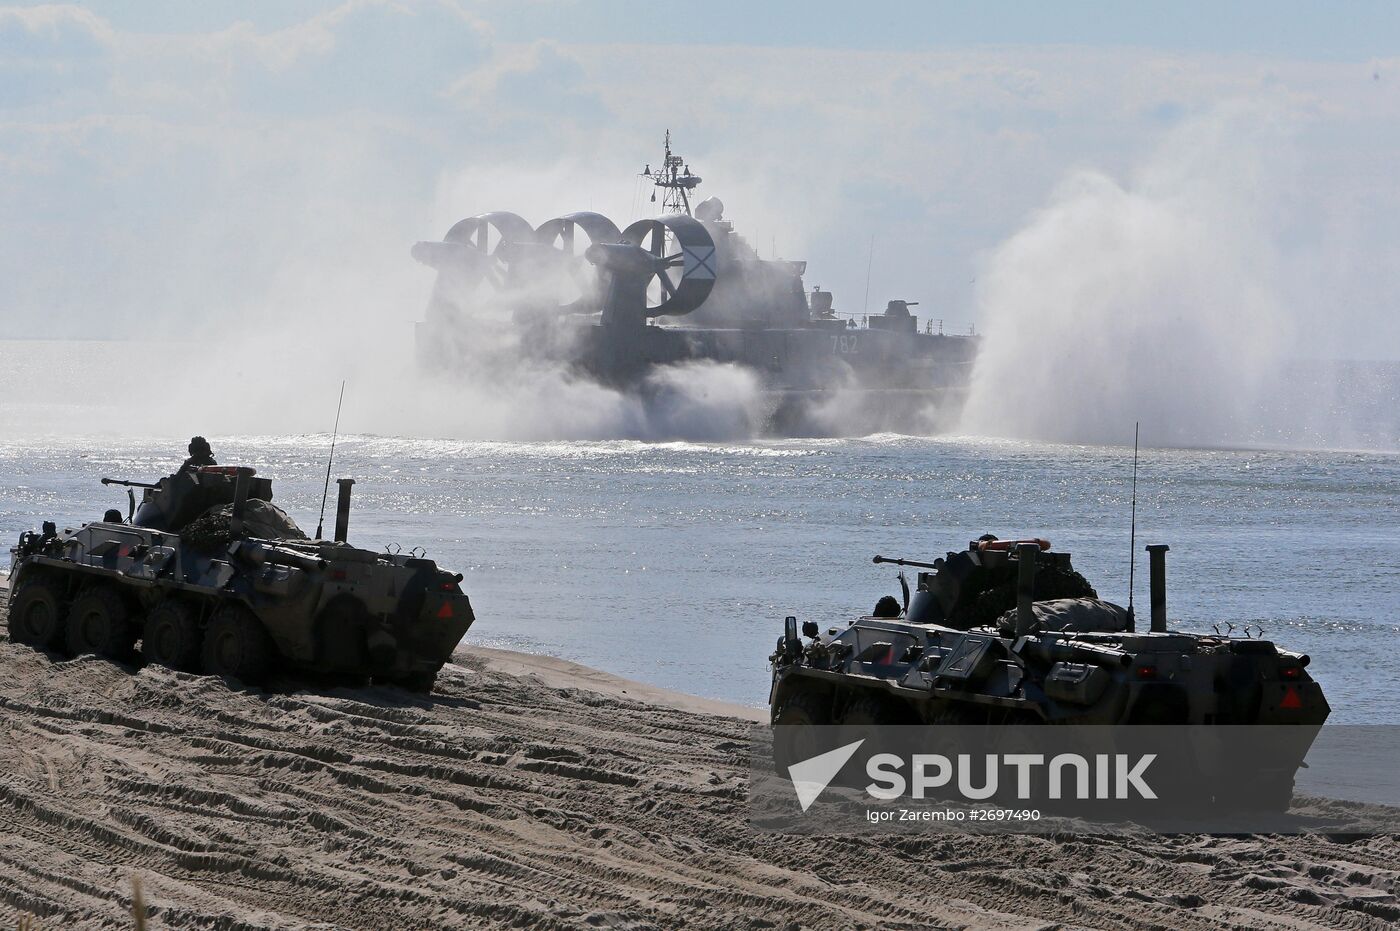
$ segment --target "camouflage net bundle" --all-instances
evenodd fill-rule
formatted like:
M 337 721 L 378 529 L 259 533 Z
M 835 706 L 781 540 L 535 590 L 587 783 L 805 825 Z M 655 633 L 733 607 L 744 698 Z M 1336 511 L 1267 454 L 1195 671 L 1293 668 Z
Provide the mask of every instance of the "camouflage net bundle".
M 1067 570 L 1056 567 L 1039 569 L 1036 573 L 1034 587 L 1034 600 L 1081 598 L 1098 598 L 1097 592 L 1082 574 L 1072 569 Z M 1017 580 L 1014 572 L 1007 572 L 1006 578 L 977 596 L 970 609 L 970 626 L 995 626 L 999 618 L 1008 611 L 1014 611 L 1017 605 Z
M 232 540 L 243 538 L 277 539 L 308 539 L 305 535 L 285 513 L 271 503 L 251 498 L 246 503 L 241 534 L 234 534 L 231 529 L 232 505 L 228 504 L 212 507 L 186 525 L 180 533 L 182 543 L 194 549 L 207 552 L 216 552 L 225 549 Z

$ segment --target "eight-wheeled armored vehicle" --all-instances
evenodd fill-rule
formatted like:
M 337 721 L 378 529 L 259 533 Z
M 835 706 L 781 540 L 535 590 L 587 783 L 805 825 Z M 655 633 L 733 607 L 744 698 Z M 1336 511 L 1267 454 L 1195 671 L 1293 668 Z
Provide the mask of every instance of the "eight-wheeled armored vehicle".
M 352 479 L 340 479 L 334 539 L 309 539 L 272 501 L 272 482 L 243 466 L 186 467 L 154 484 L 103 479 L 103 483 L 144 488 L 143 501 L 137 510 L 133 492 L 127 521 L 117 511 L 77 529 L 58 531 L 53 523 L 22 535 L 12 554 L 8 618 L 10 640 L 58 653 L 95 653 L 121 661 L 133 658 L 138 641 L 145 660 L 182 670 L 228 676 L 250 684 L 263 681 L 275 666 L 361 681 L 367 678 L 425 693 L 475 617 L 460 587 L 461 575 L 446 571 L 422 555 L 378 553 L 350 546 L 347 539 Z
M 915 592 L 900 573 L 905 599 L 882 598 L 873 614 L 827 628 L 791 617 L 772 657 L 771 720 L 775 725 L 876 724 L 1281 725 L 1321 726 L 1331 711 L 1319 684 L 1308 674 L 1309 656 L 1280 649 L 1260 636 L 1189 633 L 1168 628 L 1165 589 L 1165 545 L 1150 546 L 1151 610 L 1149 630 L 1139 630 L 1131 611 L 1101 599 L 1064 552 L 1054 552 L 1045 540 L 1003 541 L 985 537 L 930 564 L 876 556 L 874 561 L 919 568 Z M 1312 739 L 1308 736 L 1295 760 L 1284 761 L 1275 785 L 1255 790 L 1262 804 L 1287 807 L 1295 770 Z

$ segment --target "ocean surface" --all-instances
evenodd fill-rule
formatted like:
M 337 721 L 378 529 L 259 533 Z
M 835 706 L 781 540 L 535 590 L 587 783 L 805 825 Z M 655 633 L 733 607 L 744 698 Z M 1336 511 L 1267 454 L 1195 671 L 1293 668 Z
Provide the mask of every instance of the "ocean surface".
M 829 625 L 869 611 L 881 594 L 899 592 L 892 567 L 871 564 L 873 554 L 930 559 L 983 534 L 1049 537 L 1111 601 L 1127 599 L 1131 449 L 886 435 L 858 439 L 765 441 L 730 444 L 607 442 L 495 443 L 342 435 L 333 475 L 357 477 L 349 536 L 362 547 L 422 546 L 445 566 L 461 570 L 479 618 L 465 642 L 560 656 L 659 686 L 754 705 L 766 704 L 769 655 L 787 614 Z M 1309 653 L 1340 723 L 1400 722 L 1400 456 L 1374 453 L 1143 449 L 1138 474 L 1138 544 L 1168 542 L 1168 602 L 1173 626 L 1191 630 L 1258 623 L 1285 647 Z M 101 476 L 147 480 L 173 470 L 185 455 L 183 443 L 132 436 L 21 438 L 0 435 L 0 539 L 9 540 L 49 518 L 69 527 L 126 504 L 123 492 L 97 483 Z M 276 501 L 310 532 L 316 526 L 329 436 L 210 436 L 220 463 L 244 463 L 275 479 Z M 1145 611 L 1147 574 L 1140 558 L 1136 594 Z

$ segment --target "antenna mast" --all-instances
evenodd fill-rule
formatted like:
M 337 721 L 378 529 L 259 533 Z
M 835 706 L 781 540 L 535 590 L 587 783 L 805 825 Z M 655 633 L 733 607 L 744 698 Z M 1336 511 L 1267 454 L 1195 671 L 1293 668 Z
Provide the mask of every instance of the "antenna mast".
M 1129 598 L 1128 610 L 1130 629 L 1133 629 L 1134 609 L 1135 538 L 1136 490 L 1136 481 L 1138 462 L 1139 434 L 1139 422 L 1135 422 L 1133 467 L 1132 476 L 1130 539 L 1130 565 Z
M 875 235 L 871 234 L 868 256 L 867 269 L 867 277 L 865 285 L 864 313 L 868 314 L 869 310 L 869 295 L 871 276 L 871 272 L 873 265 L 873 251 L 875 240 Z
M 692 174 L 688 165 L 682 157 L 672 153 L 669 128 L 665 134 L 663 163 L 655 172 L 647 165 L 641 176 L 651 179 L 656 187 L 663 189 L 662 207 L 664 213 L 683 213 L 690 216 L 689 192 L 701 183 L 702 179 Z M 656 202 L 656 196 L 654 191 L 650 201 Z
M 338 436 L 338 423 L 342 405 L 345 385 L 344 379 L 341 386 L 327 467 L 321 507 L 315 537 L 318 540 L 322 539 L 324 514 L 325 510 L 337 436 Z

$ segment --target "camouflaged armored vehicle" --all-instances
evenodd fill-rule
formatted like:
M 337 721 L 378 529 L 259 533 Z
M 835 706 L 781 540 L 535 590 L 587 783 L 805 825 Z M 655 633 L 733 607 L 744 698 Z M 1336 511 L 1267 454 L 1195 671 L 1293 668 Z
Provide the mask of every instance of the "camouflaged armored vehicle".
M 1165 545 L 1150 546 L 1151 618 L 1149 630 L 1139 630 L 1130 611 L 1101 599 L 1064 553 L 1051 551 L 1046 540 L 1006 541 L 984 538 L 929 564 L 876 556 L 873 561 L 920 568 L 913 597 L 901 572 L 904 602 L 882 598 L 875 614 L 824 629 L 813 620 L 801 625 L 804 642 L 792 617 L 772 657 L 771 720 L 776 724 L 988 723 L 1117 724 L 1322 724 L 1330 710 L 1319 684 L 1308 675 L 1309 656 L 1286 651 L 1259 637 L 1190 633 L 1168 629 L 1165 595 Z
M 188 672 L 202 671 L 258 684 L 277 666 L 362 681 L 367 678 L 425 693 L 475 617 L 459 585 L 462 577 L 417 554 L 386 554 L 357 548 L 346 543 L 352 479 L 340 479 L 334 540 L 310 539 L 272 502 L 272 482 L 246 467 L 208 466 L 184 469 L 153 484 L 102 480 L 145 489 L 139 510 L 132 493 L 128 521 L 112 510 L 104 520 L 61 532 L 47 522 L 41 532 L 25 532 L 13 549 L 8 619 L 10 640 L 63 654 L 95 653 L 121 661 L 133 659 L 138 641 L 145 660 Z

